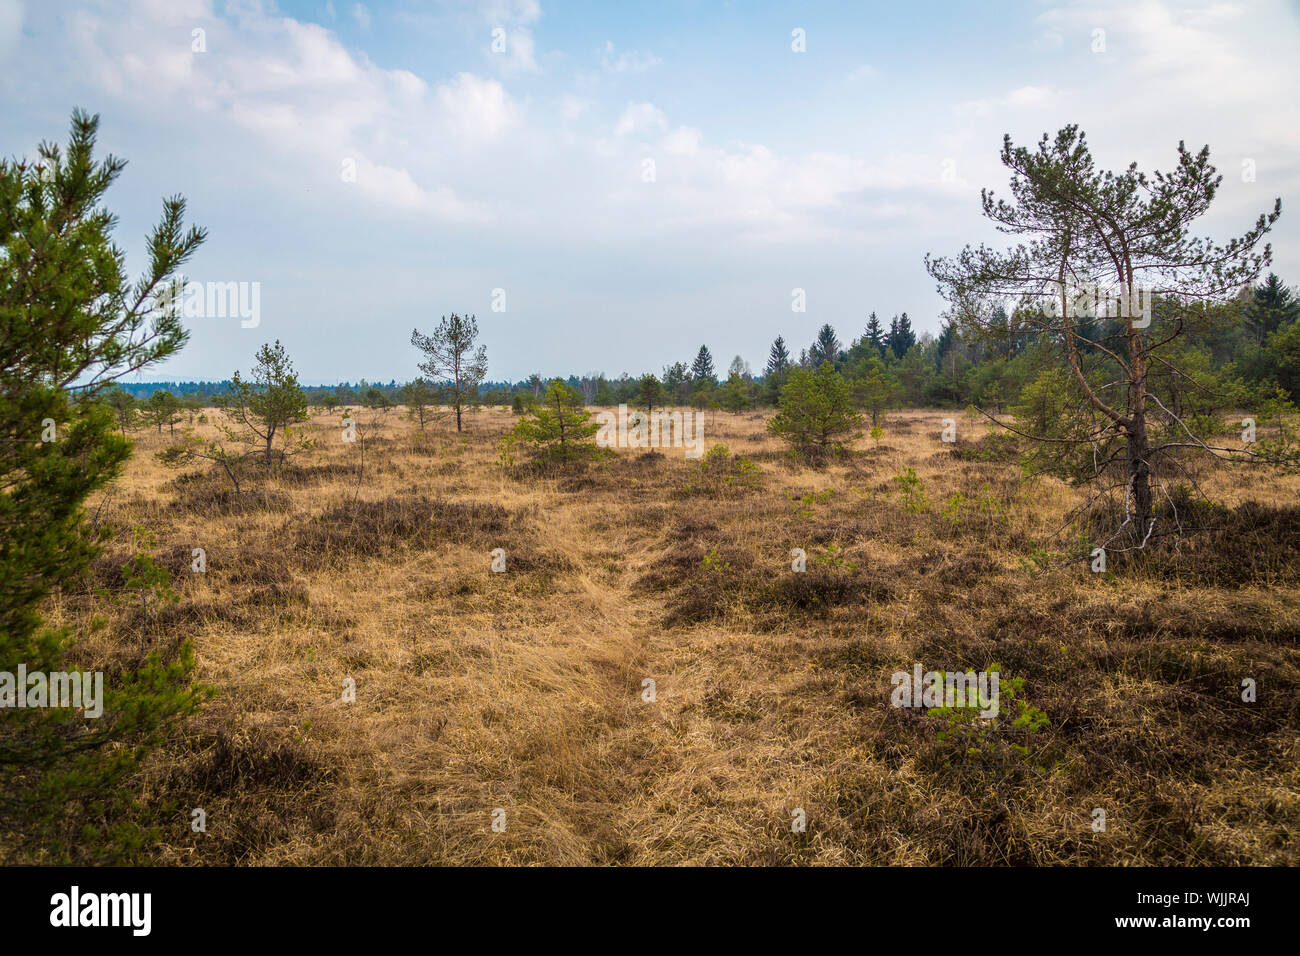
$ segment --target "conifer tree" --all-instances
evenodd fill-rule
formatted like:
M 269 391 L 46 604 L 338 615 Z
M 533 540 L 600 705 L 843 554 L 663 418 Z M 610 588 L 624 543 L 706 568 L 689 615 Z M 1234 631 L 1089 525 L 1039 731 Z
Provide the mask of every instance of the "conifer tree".
M 790 365 L 790 355 L 782 337 L 778 336 L 774 341 L 771 347 L 767 364 L 765 371 L 768 376 L 779 375 L 788 369 Z
M 713 358 L 708 347 L 702 344 L 691 368 L 691 376 L 694 384 L 698 386 L 704 382 L 711 386 L 716 386 L 717 382 Z
M 127 279 L 123 253 L 111 237 L 115 219 L 101 201 L 126 164 L 111 156 L 97 162 L 93 156 L 99 117 L 74 111 L 67 148 L 42 143 L 35 160 L 0 160 L 0 471 L 0 661 L 0 672 L 52 673 L 74 669 L 66 661 L 75 636 L 67 629 L 44 626 L 38 609 L 55 589 L 74 583 L 96 555 L 100 538 L 89 525 L 83 504 L 120 474 L 131 452 L 123 418 L 104 399 L 115 381 L 175 354 L 187 340 L 171 295 L 170 279 L 204 241 L 204 230 L 184 227 L 185 202 L 179 195 L 164 201 L 161 219 L 147 238 L 148 266 L 137 282 Z M 194 658 L 188 641 L 173 655 L 149 654 L 106 677 L 101 717 L 90 720 L 74 707 L 6 707 L 0 720 L 0 842 L 9 861 L 63 862 L 128 860 L 141 832 L 124 813 L 131 801 L 118 784 L 173 721 L 197 708 L 200 696 L 189 683 Z
M 1066 391 L 1067 416 L 1045 416 L 1028 436 L 1060 452 L 1060 467 L 1077 479 L 1095 480 L 1122 511 L 1115 547 L 1144 548 L 1155 528 L 1154 484 L 1164 470 L 1184 474 L 1174 455 L 1194 450 L 1224 459 L 1263 461 L 1270 456 L 1217 443 L 1171 408 L 1156 376 L 1178 369 L 1178 339 L 1191 329 L 1204 328 L 1231 313 L 1237 296 L 1271 261 L 1271 249 L 1262 241 L 1280 215 L 1280 200 L 1242 234 L 1222 245 L 1191 235 L 1191 225 L 1207 212 L 1222 180 L 1210 163 L 1208 146 L 1193 154 L 1180 141 L 1174 170 L 1147 175 L 1135 163 L 1118 173 L 1096 169 L 1084 134 L 1072 124 L 1051 137 L 1045 133 L 1036 149 L 1014 146 L 1009 135 L 1004 140 L 1002 162 L 1011 172 L 1011 202 L 982 191 L 983 212 L 1003 232 L 1025 238 L 1007 251 L 967 246 L 956 258 L 927 258 L 927 267 L 963 327 L 980 336 L 988 332 L 995 305 L 1011 304 L 1016 319 L 1033 328 L 1061 359 L 1067 372 L 1052 388 Z M 1098 325 L 1116 325 L 1116 332 L 1098 336 Z M 1147 315 L 1139 309 L 1145 296 Z
M 883 358 L 886 346 L 883 328 L 874 311 L 869 316 L 864 336 L 868 342 L 878 351 L 878 357 Z
M 413 329 L 410 342 L 427 357 L 418 367 L 434 382 L 443 385 L 443 390 L 455 411 L 458 432 L 462 430 L 462 408 L 477 397 L 479 385 L 487 373 L 487 358 L 485 346 L 474 347 L 479 332 L 475 316 L 452 313 L 449 318 L 444 316 L 432 335 L 426 336 Z M 541 377 L 534 374 L 530 380 L 535 395 L 540 393 Z
M 829 362 L 836 367 L 840 360 L 840 343 L 832 326 L 828 323 L 821 327 L 814 342 L 808 350 L 808 357 L 811 368 L 816 368 L 824 362 Z
M 590 420 L 591 415 L 584 406 L 581 392 L 554 378 L 548 385 L 543 397 L 535 406 L 531 416 L 518 422 L 514 432 L 517 438 L 535 445 L 546 456 L 562 459 L 573 458 L 589 452 L 594 448 L 593 437 L 600 427 Z

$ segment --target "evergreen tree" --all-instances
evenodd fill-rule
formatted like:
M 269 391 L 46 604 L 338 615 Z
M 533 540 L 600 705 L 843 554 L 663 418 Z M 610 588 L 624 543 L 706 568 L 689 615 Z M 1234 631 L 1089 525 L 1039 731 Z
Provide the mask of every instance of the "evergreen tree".
M 856 402 L 870 412 L 872 427 L 878 425 L 883 412 L 893 403 L 899 391 L 899 385 L 879 357 L 870 357 L 867 361 L 865 374 L 853 381 L 852 392 Z
M 181 416 L 181 405 L 179 400 L 170 392 L 164 389 L 158 389 L 150 397 L 144 407 L 144 414 L 148 423 L 156 426 L 157 431 L 160 435 L 163 427 L 167 426 L 170 433 L 174 434 L 174 426 Z
M 594 449 L 593 437 L 600 427 L 590 420 L 592 414 L 585 409 L 581 392 L 558 379 L 554 379 L 548 384 L 545 394 L 535 405 L 532 416 L 521 420 L 516 424 L 514 432 L 517 438 L 535 445 L 546 456 L 560 459 L 577 457 Z
M 602 406 L 617 404 L 615 391 L 610 382 L 602 375 L 597 382 L 594 404 Z
M 702 344 L 691 368 L 691 375 L 693 382 L 697 385 L 706 381 L 710 386 L 716 386 L 717 382 L 713 359 L 708 347 Z
M 808 350 L 808 361 L 813 368 L 820 366 L 823 362 L 829 362 L 834 366 L 839 364 L 841 345 L 832 326 L 828 322 L 819 329 L 815 340 Z
M 886 346 L 885 335 L 881 324 L 874 310 L 869 317 L 864 336 L 867 342 L 876 349 L 879 357 L 883 358 Z
M 637 395 L 641 403 L 646 407 L 647 413 L 651 413 L 656 405 L 661 403 L 663 390 L 659 379 L 651 373 L 646 373 L 640 380 Z
M 1262 344 L 1268 336 L 1283 326 L 1300 318 L 1300 301 L 1275 273 L 1270 273 L 1265 281 L 1254 290 L 1246 309 L 1246 321 L 1255 334 L 1257 342 Z
M 1044 134 L 1036 149 L 1014 146 L 1006 136 L 1001 159 L 1011 173 L 1011 201 L 983 192 L 983 213 L 1004 232 L 1022 237 L 1021 243 L 1005 251 L 968 247 L 954 259 L 927 258 L 927 268 L 963 323 L 981 331 L 989 323 L 985 305 L 995 301 L 1046 304 L 1016 313 L 1034 327 L 1069 369 L 1064 378 L 1070 412 L 1065 419 L 1042 419 L 1040 453 L 1053 469 L 1077 480 L 1113 481 L 1115 516 L 1125 546 L 1145 548 L 1156 517 L 1156 484 L 1185 478 L 1187 448 L 1201 448 L 1222 459 L 1245 461 L 1280 460 L 1265 452 L 1216 445 L 1212 432 L 1197 438 L 1202 422 L 1179 418 L 1162 398 L 1157 374 L 1178 372 L 1178 339 L 1190 330 L 1217 321 L 1239 289 L 1255 281 L 1271 260 L 1271 249 L 1262 241 L 1280 215 L 1280 199 L 1244 233 L 1221 245 L 1191 234 L 1191 225 L 1207 212 L 1222 180 L 1210 163 L 1208 146 L 1195 153 L 1179 142 L 1176 168 L 1169 172 L 1141 173 L 1135 163 L 1117 173 L 1096 169 L 1084 134 L 1072 124 L 1053 137 Z M 1089 355 L 1080 349 L 1081 327 L 1090 323 L 1074 309 L 1069 290 L 1082 277 L 1122 304 L 1120 339 Z M 1137 315 L 1139 283 L 1146 283 L 1151 311 L 1150 316 Z M 1117 481 L 1103 472 L 1114 461 L 1122 461 L 1124 476 Z
M 264 344 L 256 355 L 253 369 L 247 382 L 237 370 L 229 383 L 229 394 L 221 397 L 218 404 L 228 412 L 236 427 L 226 429 L 227 438 L 232 441 L 259 445 L 263 448 L 264 463 L 269 473 L 273 466 L 273 443 L 278 433 L 285 437 L 290 426 L 307 418 L 307 403 L 293 366 L 280 342 L 276 340 L 274 345 Z M 367 395 L 375 390 L 367 387 Z
M 148 238 L 149 265 L 137 283 L 127 279 L 123 254 L 110 235 L 116 220 L 101 201 L 126 164 L 118 158 L 93 159 L 99 117 L 74 111 L 67 149 L 43 142 L 36 160 L 0 160 L 0 435 L 0 601 L 0 673 L 47 674 L 74 670 L 65 660 L 75 637 L 68 628 L 44 626 L 39 610 L 54 590 L 73 586 L 98 553 L 100 537 L 86 519 L 85 500 L 120 475 L 131 452 L 123 418 L 103 398 L 116 380 L 175 354 L 187 340 L 167 281 L 205 240 L 204 230 L 183 227 L 185 201 L 179 196 L 164 200 L 162 216 Z M 188 679 L 195 661 L 188 640 L 174 653 L 122 658 L 103 682 L 98 720 L 75 708 L 56 706 L 13 707 L 15 693 L 30 696 L 28 687 L 12 687 L 0 723 L 0 835 L 7 863 L 126 862 L 141 842 L 142 830 L 125 814 L 133 799 L 120 783 L 177 718 L 195 711 L 201 698 Z
M 444 393 L 455 410 L 458 433 L 462 429 L 462 408 L 477 396 L 479 385 L 487 371 L 486 347 L 480 345 L 475 349 L 474 344 L 479 334 L 475 315 L 462 317 L 453 312 L 449 318 L 444 316 L 432 335 L 427 337 L 413 329 L 410 343 L 426 355 L 426 360 L 418 366 L 433 382 L 443 384 Z M 534 374 L 533 378 L 540 386 L 540 377 Z
M 403 398 L 409 410 L 410 417 L 418 422 L 422 435 L 425 430 L 426 422 L 430 417 L 431 406 L 435 404 L 438 398 L 436 390 L 425 378 L 419 377 L 403 387 Z
M 827 361 L 814 372 L 801 369 L 794 370 L 787 385 L 781 391 L 779 411 L 768 422 L 768 431 L 790 444 L 794 450 L 817 459 L 828 453 L 842 451 L 846 444 L 861 434 L 862 416 L 853 408 L 848 383 Z
M 790 355 L 782 337 L 778 336 L 774 341 L 771 347 L 767 364 L 765 371 L 768 376 L 778 375 L 786 371 L 790 365 Z
M 958 337 L 956 323 L 944 319 L 941 325 L 941 331 L 936 341 L 935 354 L 936 367 L 942 369 L 943 360 L 956 345 Z
M 916 342 L 916 337 L 912 329 L 911 324 L 906 312 L 900 316 L 896 316 L 891 319 L 890 328 L 886 338 L 886 345 L 896 359 L 901 359 Z
M 719 400 L 721 407 L 737 415 L 748 408 L 750 404 L 749 389 L 749 381 L 738 372 L 733 371 L 722 388 Z
M 106 393 L 105 398 L 106 403 L 112 409 L 116 417 L 121 434 L 124 438 L 128 429 L 134 425 L 137 415 L 136 403 L 134 397 L 120 387 L 114 387 Z
M 686 402 L 689 396 L 691 378 L 690 371 L 684 363 L 678 362 L 664 369 L 663 385 L 667 400 L 680 404 Z

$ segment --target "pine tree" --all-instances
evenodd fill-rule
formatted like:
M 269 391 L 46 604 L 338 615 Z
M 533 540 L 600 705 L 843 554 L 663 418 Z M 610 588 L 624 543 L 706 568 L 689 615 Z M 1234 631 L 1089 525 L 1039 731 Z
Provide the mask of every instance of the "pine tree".
M 646 408 L 648 414 L 653 412 L 655 406 L 661 402 L 663 389 L 658 378 L 651 373 L 646 373 L 640 380 L 637 393 L 640 401 Z
M 56 673 L 72 669 L 64 662 L 74 637 L 67 628 L 44 627 L 39 610 L 55 589 L 73 586 L 98 553 L 100 538 L 89 525 L 83 504 L 120 474 L 132 448 L 104 395 L 120 377 L 151 366 L 177 352 L 187 340 L 168 281 L 204 241 L 204 230 L 184 227 L 185 200 L 178 196 L 164 200 L 162 217 L 148 238 L 149 265 L 137 283 L 127 279 L 123 254 L 110 235 L 116 220 L 101 201 L 126 164 L 111 156 L 97 163 L 93 157 L 99 117 L 74 111 L 67 150 L 42 143 L 36 161 L 0 160 L 0 430 L 0 530 L 0 672 Z M 189 685 L 194 659 L 188 640 L 172 656 L 154 652 L 132 663 L 126 657 L 103 684 L 102 716 L 90 720 L 74 707 L 6 707 L 0 720 L 0 832 L 8 862 L 128 861 L 142 831 L 123 813 L 132 800 L 119 784 L 176 718 L 195 711 L 202 696 Z
M 462 430 L 462 408 L 477 396 L 479 385 L 487 372 L 487 354 L 484 346 L 473 347 L 479 331 L 474 315 L 462 317 L 453 312 L 449 318 L 444 316 L 432 335 L 427 337 L 413 329 L 410 342 L 428 357 L 417 367 L 436 383 L 443 384 L 444 393 L 454 408 L 458 432 Z M 534 374 L 533 378 L 540 386 L 540 377 Z
M 828 323 L 821 327 L 814 342 L 808 350 L 808 355 L 811 365 L 815 368 L 825 362 L 829 362 L 834 366 L 839 363 L 841 346 L 833 327 Z
M 1171 172 L 1142 173 L 1135 163 L 1119 172 L 1097 170 L 1083 132 L 1069 124 L 1052 137 L 1044 134 L 1036 149 L 1015 146 L 1006 135 L 1001 160 L 1011 172 L 1011 201 L 983 191 L 983 212 L 1001 231 L 1021 237 L 1021 243 L 1005 251 L 968 247 L 956 258 L 926 258 L 927 268 L 964 325 L 983 333 L 990 318 L 983 305 L 1011 300 L 1042 305 L 1016 313 L 1063 362 L 1068 415 L 1043 418 L 1040 452 L 1057 458 L 1054 466 L 1079 480 L 1111 481 L 1103 469 L 1122 460 L 1124 475 L 1115 483 L 1119 540 L 1135 549 L 1146 547 L 1156 518 L 1154 484 L 1186 475 L 1188 448 L 1202 448 L 1222 459 L 1262 462 L 1269 454 L 1216 444 L 1213 435 L 1195 436 L 1200 423 L 1178 418 L 1159 397 L 1160 379 L 1181 375 L 1178 339 L 1190 329 L 1206 323 L 1271 262 L 1271 249 L 1262 241 L 1280 215 L 1280 199 L 1245 232 L 1222 245 L 1191 235 L 1191 225 L 1207 212 L 1222 180 L 1210 163 L 1208 146 L 1195 153 L 1178 143 L 1176 167 Z M 1088 319 L 1077 315 L 1070 292 L 1081 276 L 1120 304 L 1121 341 L 1088 357 L 1079 347 Z M 1146 290 L 1152 314 L 1138 315 L 1138 282 L 1156 282 Z M 1087 455 L 1067 457 L 1077 448 L 1087 449 Z
M 410 417 L 418 422 L 422 434 L 424 433 L 427 420 L 431 417 L 430 412 L 438 397 L 436 389 L 425 378 L 421 377 L 414 380 L 403 387 L 403 398 L 409 410 Z
M 885 334 L 874 310 L 869 317 L 865 332 L 865 340 L 877 350 L 878 357 L 883 358 L 885 350 Z
M 778 336 L 774 341 L 771 347 L 767 364 L 765 371 L 768 376 L 779 375 L 786 371 L 790 365 L 790 355 L 782 337 Z
M 729 374 L 728 380 L 722 388 L 719 400 L 721 407 L 737 415 L 748 408 L 750 404 L 750 382 L 736 370 Z
M 146 421 L 156 427 L 158 434 L 161 434 L 163 426 L 167 426 L 170 433 L 174 433 L 174 425 L 180 418 L 181 406 L 179 400 L 170 392 L 164 389 L 158 389 L 150 397 L 143 409 Z
M 691 375 L 693 382 L 697 385 L 706 381 L 710 386 L 716 386 L 717 382 L 713 359 L 708 347 L 702 344 L 691 369 Z
M 886 338 L 886 345 L 896 358 L 901 359 L 916 342 L 916 338 L 906 311 L 900 316 L 896 316 L 891 319 L 890 328 Z
M 1275 273 L 1270 273 L 1265 281 L 1255 289 L 1246 310 L 1246 320 L 1255 333 L 1257 343 L 1261 344 L 1280 327 L 1300 317 L 1300 301 Z
M 133 426 L 138 414 L 134 397 L 119 387 L 115 387 L 105 394 L 105 403 L 113 409 L 122 437 L 126 436 L 127 429 Z
M 955 322 L 944 320 L 941 325 L 941 331 L 935 343 L 935 360 L 937 368 L 942 368 L 943 360 L 950 350 L 954 348 L 957 342 L 957 330 Z
M 234 373 L 229 384 L 229 394 L 221 397 L 218 403 L 232 417 L 235 427 L 227 429 L 227 438 L 235 442 L 261 445 L 264 463 L 269 473 L 273 466 L 273 446 L 277 433 L 286 437 L 289 427 L 308 418 L 306 398 L 298 382 L 297 375 L 282 344 L 277 339 L 274 345 L 264 344 L 256 354 L 253 368 L 248 380 L 244 380 L 238 370 Z M 377 391 L 367 387 L 366 394 Z
M 865 374 L 853 382 L 852 391 L 856 402 L 870 412 L 872 427 L 878 425 L 883 412 L 892 402 L 899 392 L 899 385 L 879 357 L 870 357 L 867 362 Z
M 800 368 L 792 373 L 789 382 L 781 391 L 779 410 L 768 422 L 768 431 L 789 443 L 794 450 L 818 460 L 827 453 L 841 451 L 847 443 L 859 436 L 863 418 L 853 407 L 849 387 L 844 378 L 827 364 L 821 364 L 814 373 Z
M 515 436 L 536 446 L 546 456 L 563 459 L 577 457 L 592 450 L 594 446 L 592 439 L 600 426 L 590 421 L 591 415 L 584 407 L 582 393 L 559 379 L 552 379 L 541 400 L 535 405 L 532 416 L 518 422 L 515 427 Z
M 691 381 L 690 370 L 684 363 L 678 362 L 665 368 L 662 383 L 667 400 L 677 403 L 683 403 L 688 399 Z

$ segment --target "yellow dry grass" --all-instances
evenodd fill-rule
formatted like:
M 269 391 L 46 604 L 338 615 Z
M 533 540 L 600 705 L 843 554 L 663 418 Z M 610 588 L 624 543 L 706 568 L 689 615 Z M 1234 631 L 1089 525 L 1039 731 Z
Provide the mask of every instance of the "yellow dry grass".
M 820 470 L 790 464 L 764 429 L 765 414 L 711 415 L 705 437 L 753 458 L 762 475 L 758 490 L 708 496 L 685 488 L 696 465 L 674 449 L 662 456 L 623 451 L 611 460 L 548 471 L 498 465 L 496 441 L 515 421 L 503 409 L 472 412 L 462 436 L 440 424 L 425 437 L 398 409 L 365 430 L 365 473 L 356 475 L 360 447 L 340 441 L 337 413 L 307 423 L 319 443 L 232 508 L 217 473 L 181 480 L 152 457 L 168 437 L 140 433 L 135 458 L 99 512 L 116 537 L 93 573 L 105 585 L 128 555 L 132 525 L 149 527 L 181 593 L 181 604 L 135 617 L 85 593 L 63 595 L 49 613 L 84 636 L 79 655 L 92 662 L 193 639 L 202 680 L 218 692 L 134 781 L 146 802 L 177 801 L 154 858 L 164 864 L 647 864 L 1296 863 L 1300 797 L 1297 751 L 1300 606 L 1296 569 L 1221 583 L 1147 571 L 1094 576 L 1084 564 L 1033 574 L 1021 564 L 1035 543 L 1055 530 L 1082 493 L 1053 480 L 1021 481 L 1015 464 L 965 460 L 938 439 L 944 411 L 893 412 L 878 450 L 864 438 L 853 456 Z M 1051 721 L 1012 768 L 971 761 L 938 736 L 935 718 L 889 706 L 890 674 L 915 662 L 956 671 L 998 662 Z M 1300 478 L 1205 469 L 1201 487 L 1224 504 L 1295 510 Z M 996 504 L 999 517 L 943 519 L 944 502 L 954 493 Z M 910 466 L 924 486 L 922 511 L 902 508 L 893 478 Z M 807 591 L 787 587 L 793 547 L 809 554 Z M 956 414 L 964 448 L 985 428 Z M 1259 702 L 1240 702 L 1240 678 L 1258 681 Z M 207 573 L 189 571 L 191 548 L 207 550 Z M 207 833 L 190 831 L 191 807 L 207 812 Z M 507 573 L 491 572 L 491 549 L 506 549 Z M 1105 833 L 1091 827 L 1096 807 L 1107 810 Z M 505 810 L 505 832 L 492 831 L 494 809 Z M 344 680 L 355 680 L 356 702 L 343 701 Z M 655 681 L 655 702 L 642 700 L 644 680 Z M 791 829 L 801 807 L 807 831 Z

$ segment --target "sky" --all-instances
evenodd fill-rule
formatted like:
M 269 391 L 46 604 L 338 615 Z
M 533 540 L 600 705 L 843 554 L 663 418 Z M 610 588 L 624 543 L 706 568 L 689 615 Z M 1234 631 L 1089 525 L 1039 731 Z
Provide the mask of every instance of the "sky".
M 1006 242 L 980 215 L 980 188 L 1006 193 L 1007 173 L 998 162 L 1004 133 L 1027 145 L 1071 122 L 1085 129 L 1100 167 L 1172 168 L 1178 143 L 1207 145 L 1225 181 L 1201 232 L 1222 241 L 1243 231 L 1280 196 L 1284 212 L 1272 235 L 1275 272 L 1300 285 L 1300 64 L 1300 4 L 1266 2 L 829 2 L 796 4 L 667 0 L 647 4 L 510 0 L 395 0 L 389 3 L 187 0 L 0 0 L 0 155 L 33 156 L 40 140 L 64 141 L 74 106 L 101 115 L 99 148 L 129 161 L 107 198 L 132 276 L 144 270 L 144 237 L 159 217 L 163 197 L 179 193 L 210 237 L 185 270 L 191 282 L 258 284 L 258 318 L 192 316 L 189 346 L 141 380 L 218 380 L 247 367 L 260 344 L 279 338 L 305 383 L 408 380 L 419 373 L 409 334 L 452 312 L 476 314 L 492 378 L 657 371 L 708 344 L 721 370 L 739 353 L 758 372 L 778 334 L 798 353 L 828 321 L 846 344 L 860 334 L 868 316 L 908 313 L 918 331 L 937 333 L 944 304 L 924 268 L 925 254 L 955 254 L 965 243 Z

